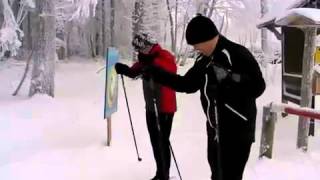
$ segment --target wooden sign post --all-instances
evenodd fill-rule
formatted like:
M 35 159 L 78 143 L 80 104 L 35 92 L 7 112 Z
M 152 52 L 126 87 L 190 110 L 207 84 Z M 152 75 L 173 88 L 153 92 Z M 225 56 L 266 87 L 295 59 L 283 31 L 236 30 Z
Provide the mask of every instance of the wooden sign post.
M 109 47 L 107 51 L 106 60 L 106 75 L 105 92 L 104 119 L 108 120 L 107 121 L 107 141 L 106 145 L 109 146 L 111 145 L 112 130 L 111 121 L 111 114 L 117 111 L 118 87 L 118 77 L 114 67 L 116 63 L 117 63 L 119 58 L 119 54 L 117 49 L 112 47 Z

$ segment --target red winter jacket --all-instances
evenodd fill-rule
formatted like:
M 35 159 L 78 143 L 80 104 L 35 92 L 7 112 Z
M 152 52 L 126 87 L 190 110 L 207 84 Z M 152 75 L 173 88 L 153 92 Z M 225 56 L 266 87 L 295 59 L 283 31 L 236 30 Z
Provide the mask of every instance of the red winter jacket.
M 154 96 L 156 99 L 157 105 L 159 112 L 166 113 L 173 113 L 177 110 L 176 103 L 176 96 L 175 91 L 170 88 L 156 83 L 152 84 L 151 85 L 151 81 L 147 80 L 143 80 L 143 88 L 144 96 L 146 104 L 146 109 L 149 111 L 154 111 L 154 107 L 153 100 Z M 160 44 L 156 44 L 150 51 L 150 55 L 155 55 L 155 59 L 152 62 L 153 65 L 160 67 L 165 70 L 174 73 L 178 72 L 177 71 L 177 67 L 175 63 L 175 58 L 170 52 L 166 50 L 161 48 Z M 138 61 L 131 68 L 132 72 L 137 71 L 144 66 L 144 62 Z

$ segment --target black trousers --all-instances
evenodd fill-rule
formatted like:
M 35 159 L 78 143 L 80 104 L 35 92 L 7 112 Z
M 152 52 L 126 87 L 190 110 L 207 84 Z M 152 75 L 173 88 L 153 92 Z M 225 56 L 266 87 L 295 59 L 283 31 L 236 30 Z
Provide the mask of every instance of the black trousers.
M 161 132 L 159 133 L 157 126 L 156 116 L 155 112 L 150 111 L 146 111 L 146 118 L 148 130 L 150 137 L 151 143 L 153 150 L 154 158 L 156 162 L 157 169 L 156 174 L 161 180 L 165 180 L 169 179 L 169 173 L 171 160 L 171 156 L 169 144 L 169 140 L 172 126 L 172 122 L 174 114 L 175 113 L 159 113 L 159 119 Z
M 243 172 L 246 164 L 249 157 L 252 141 L 248 139 L 243 139 L 237 138 L 237 134 L 233 134 L 228 137 L 220 137 L 220 157 L 221 163 L 218 163 L 217 150 L 217 141 L 215 138 L 215 130 L 207 123 L 208 147 L 208 153 L 207 151 L 208 160 L 211 170 L 212 175 L 211 178 L 213 180 L 217 180 L 220 172 L 222 171 L 222 180 L 242 180 Z M 221 166 L 220 170 L 218 169 L 220 164 Z

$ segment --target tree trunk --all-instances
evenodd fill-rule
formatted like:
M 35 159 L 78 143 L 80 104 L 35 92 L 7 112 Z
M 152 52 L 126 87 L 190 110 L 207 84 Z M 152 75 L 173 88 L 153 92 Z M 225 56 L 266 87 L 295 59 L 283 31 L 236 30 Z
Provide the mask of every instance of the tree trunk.
M 31 50 L 32 48 L 32 34 L 31 30 L 32 22 L 32 16 L 29 12 L 22 24 L 22 28 L 24 35 L 23 39 L 22 40 L 22 47 L 27 50 Z
M 171 10 L 169 2 L 169 0 L 166 0 L 168 13 L 169 15 L 170 28 L 171 38 L 171 49 L 174 54 L 176 54 L 176 48 L 175 35 L 174 24 Z
M 162 27 L 159 25 L 161 24 L 160 19 L 162 17 L 160 13 L 160 9 L 162 6 L 161 1 L 157 0 L 152 0 L 151 5 L 152 10 L 151 11 L 152 13 L 147 14 L 151 17 L 147 17 L 153 21 L 151 23 L 150 21 L 151 28 L 150 28 L 153 33 L 154 38 L 158 40 L 160 43 L 161 38 L 162 30 L 161 32 Z
M 105 48 L 105 43 L 104 45 L 105 39 L 105 23 L 104 25 L 105 19 L 105 0 L 99 0 L 97 5 L 96 8 L 94 16 L 94 26 L 95 28 L 92 35 L 93 36 L 92 38 L 95 42 L 95 52 L 97 56 L 104 56 Z
M 268 38 L 268 29 L 266 28 L 262 28 L 261 31 L 261 47 L 264 53 L 269 53 Z M 261 0 L 261 17 L 264 17 L 265 15 L 268 11 L 268 0 Z
M 144 6 L 144 1 L 142 0 L 137 0 L 134 5 L 134 10 L 132 18 L 133 20 L 133 34 L 135 34 L 139 32 L 143 29 L 143 16 L 145 15 Z
M 101 53 L 101 54 L 104 58 L 106 51 L 106 27 L 105 29 L 106 23 L 106 5 L 105 0 L 101 0 L 102 5 L 101 10 L 101 37 L 100 35 L 101 39 L 101 48 L 102 46 Z
M 134 35 L 143 30 L 143 17 L 145 16 L 144 5 L 145 5 L 143 0 L 137 0 L 134 4 L 134 8 L 132 16 L 132 31 L 133 35 Z M 133 52 L 132 56 L 135 59 L 136 54 Z
M 163 37 L 163 43 L 165 44 L 167 41 L 167 30 L 166 32 L 168 21 L 169 17 L 168 19 L 167 17 L 164 23 L 164 29 L 165 29 Z
M 36 0 L 36 14 L 38 15 L 36 18 L 36 22 L 33 26 L 34 44 L 34 49 L 33 68 L 29 96 L 32 96 L 36 94 L 46 94 L 50 96 L 54 97 L 54 86 L 55 64 L 55 39 L 56 35 L 55 26 L 55 11 L 54 2 L 51 0 Z
M 179 50 L 177 56 L 178 60 L 177 58 L 177 63 L 180 63 L 180 61 L 182 54 L 183 44 L 185 43 L 183 43 L 185 39 L 185 31 L 188 20 L 189 22 L 189 17 L 188 12 L 190 5 L 190 1 L 192 0 L 188 0 L 188 5 L 186 9 L 186 11 L 184 16 L 182 32 L 182 36 L 181 37 Z
M 4 19 L 3 13 L 4 9 L 2 1 L 0 0 L 0 13 L 1 11 L 0 16 L 0 29 L 1 29 Z M 0 56 L 0 61 L 4 60 L 2 59 L 4 58 Z
M 301 95 L 301 99 L 300 106 L 303 107 L 311 107 L 312 99 L 312 71 L 314 64 L 313 56 L 315 51 L 315 50 L 316 28 L 312 27 L 307 27 L 309 28 L 303 28 L 305 35 L 304 51 L 303 56 L 303 65 L 302 76 Z M 304 150 L 302 151 L 307 151 L 308 147 L 308 138 L 309 122 L 310 118 L 300 117 L 299 118 L 297 145 L 297 148 Z
M 95 18 L 93 18 L 94 16 L 93 7 L 94 6 L 90 5 L 90 15 L 85 27 L 83 31 L 85 35 L 86 39 L 86 40 L 88 43 L 89 53 L 88 55 L 93 58 L 97 56 L 97 43 L 96 39 L 97 27 L 97 23 Z
M 15 17 L 16 20 L 17 18 L 18 13 L 20 6 L 20 1 L 22 0 L 16 0 L 14 1 L 13 1 L 11 6 L 13 13 Z
M 188 54 L 190 50 L 189 50 L 188 46 L 186 46 L 183 54 L 182 60 L 179 65 L 182 66 L 184 66 L 185 65 L 187 60 L 189 56 L 189 54 Z
M 111 16 L 110 23 L 110 34 L 111 46 L 114 47 L 115 47 L 115 0 L 110 0 L 110 5 L 111 11 L 110 18 Z
M 176 0 L 175 7 L 175 15 L 174 30 L 174 51 L 175 49 L 174 53 L 177 54 L 176 52 L 177 50 L 177 41 L 178 25 L 178 0 Z
M 207 7 L 206 9 L 206 7 L 210 0 L 206 0 L 204 1 L 205 0 L 201 1 L 197 4 L 196 10 L 197 8 L 196 12 L 198 13 L 202 13 L 200 14 L 207 15 L 205 14 L 206 12 Z
M 71 55 L 72 57 L 71 44 L 71 35 L 73 31 L 72 31 L 74 24 L 72 21 L 68 21 L 70 22 L 66 22 L 65 27 L 65 35 L 66 51 L 66 55 L 68 59 Z
M 97 53 L 96 52 L 96 23 L 94 18 L 90 18 L 87 23 L 85 30 L 85 34 L 87 39 L 89 51 L 89 57 L 96 57 Z
M 206 16 L 207 14 L 207 17 L 211 18 L 214 10 L 215 9 L 216 1 L 218 0 L 212 0 L 211 4 L 208 10 Z
M 31 53 L 28 59 L 27 60 L 25 70 L 21 80 L 16 89 L 12 95 L 15 96 L 17 95 L 19 91 L 22 86 L 23 82 L 24 84 L 25 79 L 27 76 L 29 70 L 31 59 L 32 59 L 33 51 L 31 51 Z
M 229 11 L 227 10 L 224 15 L 225 19 L 223 20 L 225 20 L 224 24 L 225 24 L 223 28 L 223 32 L 220 32 L 225 36 L 227 36 L 227 34 L 229 26 Z

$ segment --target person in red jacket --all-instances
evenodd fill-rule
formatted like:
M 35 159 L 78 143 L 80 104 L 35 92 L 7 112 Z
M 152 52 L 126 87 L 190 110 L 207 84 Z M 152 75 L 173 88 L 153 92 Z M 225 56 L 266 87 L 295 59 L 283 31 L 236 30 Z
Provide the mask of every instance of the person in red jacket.
M 169 172 L 171 160 L 170 144 L 169 139 L 171 131 L 173 118 L 176 111 L 176 96 L 175 91 L 168 87 L 155 83 L 147 77 L 143 77 L 143 89 L 146 106 L 146 120 L 152 146 L 157 169 L 155 177 L 151 180 L 169 180 Z M 116 63 L 115 68 L 118 74 L 122 74 L 131 78 L 135 78 L 140 75 L 140 73 L 144 67 L 151 64 L 159 67 L 176 74 L 177 68 L 175 61 L 175 57 L 168 51 L 162 48 L 149 34 L 143 33 L 138 33 L 133 38 L 132 44 L 134 48 L 138 53 L 138 61 L 131 67 L 121 63 Z M 161 131 L 158 130 L 157 123 L 157 114 Z M 157 112 L 156 113 L 154 101 L 155 99 L 158 114 Z

